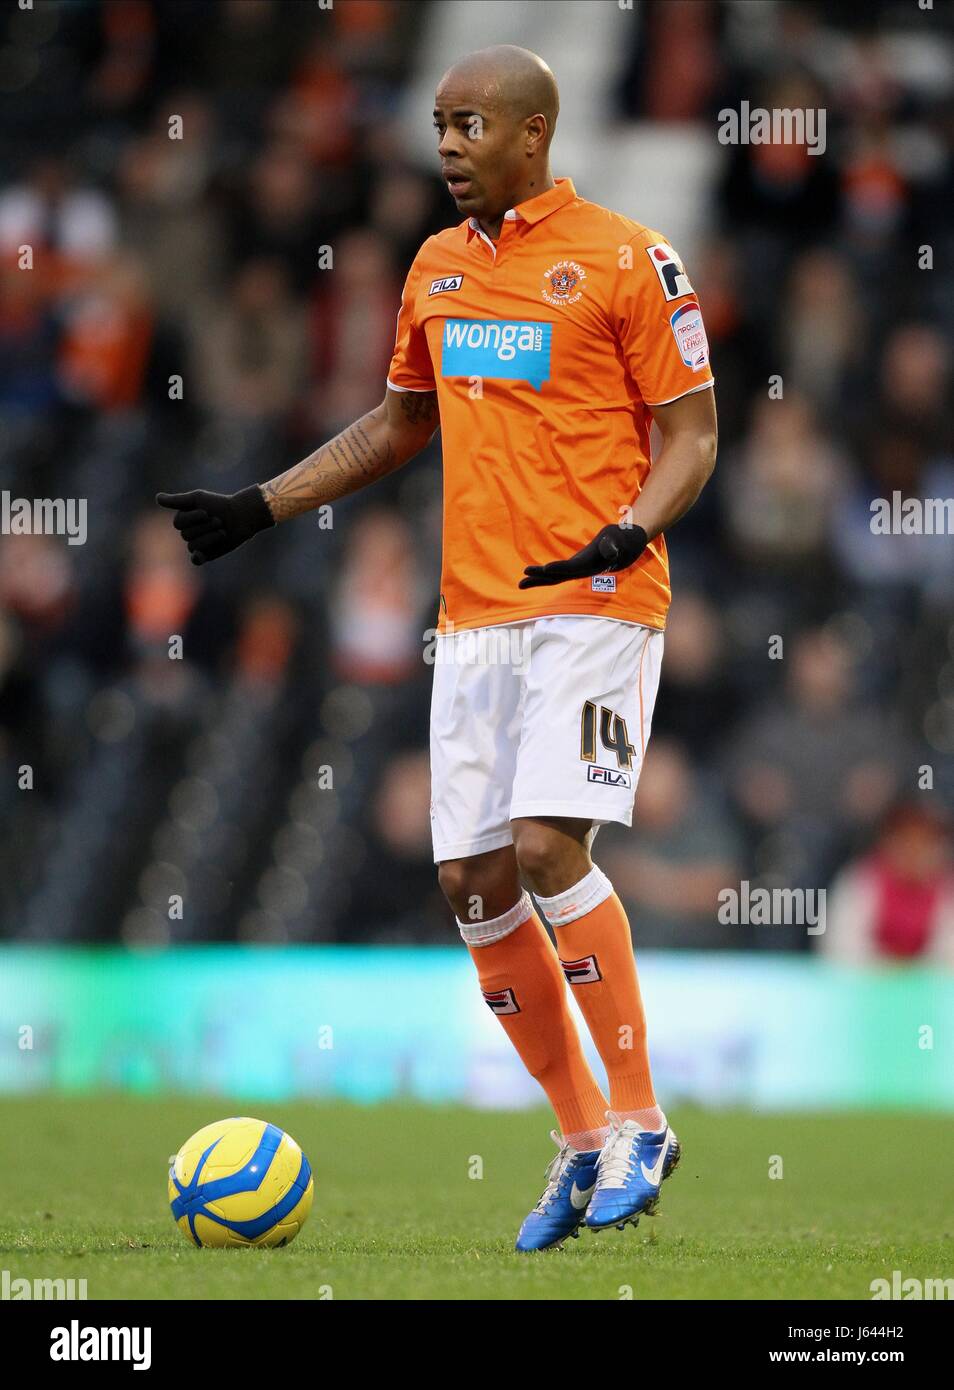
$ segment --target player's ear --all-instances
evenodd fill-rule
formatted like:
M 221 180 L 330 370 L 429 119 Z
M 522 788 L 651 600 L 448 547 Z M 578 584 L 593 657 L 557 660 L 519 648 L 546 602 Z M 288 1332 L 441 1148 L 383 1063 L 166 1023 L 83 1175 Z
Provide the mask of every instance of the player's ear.
M 526 148 L 527 156 L 531 157 L 545 144 L 547 136 L 547 120 L 541 113 L 528 118 L 526 130 Z

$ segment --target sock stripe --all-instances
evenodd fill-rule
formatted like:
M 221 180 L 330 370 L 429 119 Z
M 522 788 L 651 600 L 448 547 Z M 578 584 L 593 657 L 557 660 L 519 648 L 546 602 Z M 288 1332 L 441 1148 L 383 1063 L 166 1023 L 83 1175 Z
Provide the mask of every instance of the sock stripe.
M 464 923 L 457 919 L 458 928 L 465 943 L 471 947 L 483 947 L 499 941 L 509 935 L 532 916 L 534 911 L 532 901 L 528 893 L 524 891 L 516 904 L 505 913 L 496 918 L 478 922 Z
M 547 919 L 554 928 L 564 926 L 588 914 L 613 894 L 612 883 L 595 864 L 588 874 L 576 884 L 563 892 L 552 897 L 537 896 L 537 900 Z

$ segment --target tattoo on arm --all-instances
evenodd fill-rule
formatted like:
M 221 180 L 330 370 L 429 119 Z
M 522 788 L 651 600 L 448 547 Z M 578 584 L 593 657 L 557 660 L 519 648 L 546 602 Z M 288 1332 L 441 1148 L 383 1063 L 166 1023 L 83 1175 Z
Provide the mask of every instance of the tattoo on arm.
M 410 424 L 437 423 L 438 409 L 436 392 L 422 392 L 404 391 L 400 397 L 400 405 L 405 420 Z
M 262 485 L 262 493 L 277 523 L 349 494 L 393 470 L 397 466 L 392 445 L 385 437 L 376 444 L 368 435 L 365 416 L 282 475 Z
M 395 450 L 385 422 L 377 412 L 372 412 L 349 426 L 334 438 L 280 476 L 260 486 L 275 522 L 280 522 L 350 494 L 401 467 L 424 443 L 423 438 L 415 449 Z M 408 393 L 401 394 L 400 404 L 405 423 L 419 427 L 436 426 L 438 415 L 436 393 Z

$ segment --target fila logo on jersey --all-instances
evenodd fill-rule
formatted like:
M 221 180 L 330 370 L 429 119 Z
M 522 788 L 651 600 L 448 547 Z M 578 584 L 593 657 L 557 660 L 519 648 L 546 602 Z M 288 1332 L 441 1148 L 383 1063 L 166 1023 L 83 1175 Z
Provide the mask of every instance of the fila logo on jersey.
M 630 773 L 621 770 L 609 769 L 589 764 L 587 771 L 587 777 L 589 781 L 612 787 L 623 787 L 627 788 L 631 787 Z
M 645 248 L 663 289 L 666 300 L 673 300 L 694 292 L 681 261 L 671 246 L 665 243 L 661 243 Z
M 601 574 L 592 576 L 591 581 L 591 592 L 616 592 L 616 575 L 611 575 Z
M 708 362 L 709 348 L 700 308 L 696 301 L 691 300 L 678 308 L 670 317 L 670 324 L 684 364 L 695 372 L 705 367 Z
M 468 320 L 447 319 L 444 324 L 441 369 L 443 377 L 456 377 L 517 380 L 526 381 L 534 390 L 540 390 L 550 376 L 552 324 L 531 321 Z
M 446 277 L 434 280 L 431 284 L 428 292 L 428 296 L 446 292 L 459 290 L 462 284 L 463 274 Z
M 591 955 L 574 961 L 561 961 L 562 969 L 568 984 L 572 985 L 601 981 L 602 977 L 595 955 Z
M 515 997 L 513 989 L 507 988 L 499 991 L 482 991 L 483 997 L 493 1013 L 499 1016 L 516 1014 L 521 1011 Z

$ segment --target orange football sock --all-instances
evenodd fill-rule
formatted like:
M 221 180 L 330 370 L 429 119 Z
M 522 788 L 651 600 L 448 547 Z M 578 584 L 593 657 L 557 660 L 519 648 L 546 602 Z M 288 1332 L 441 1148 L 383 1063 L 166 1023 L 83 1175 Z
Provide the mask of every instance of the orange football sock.
M 555 931 L 560 962 L 608 1074 L 611 1108 L 623 1119 L 635 1119 L 643 1128 L 658 1130 L 666 1123 L 654 1093 L 648 1056 L 646 1022 L 638 981 L 629 923 L 624 909 L 609 880 L 595 866 L 581 882 L 555 897 L 537 899 Z
M 605 1122 L 606 1100 L 586 1060 L 569 1006 L 564 978 L 556 952 L 526 892 L 510 912 L 488 922 L 458 924 L 476 966 L 483 997 L 497 1017 L 530 1074 L 540 1083 L 554 1110 L 563 1138 L 580 1150 L 599 1149 L 607 1132 Z

